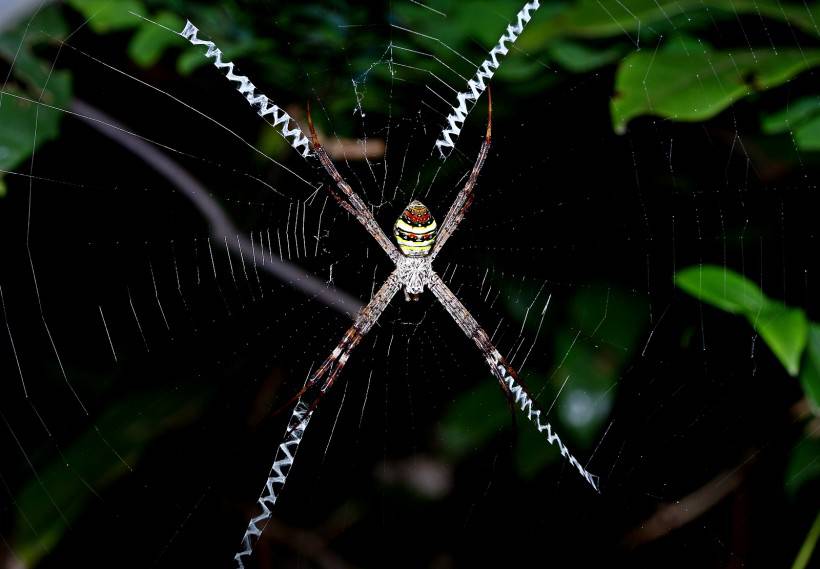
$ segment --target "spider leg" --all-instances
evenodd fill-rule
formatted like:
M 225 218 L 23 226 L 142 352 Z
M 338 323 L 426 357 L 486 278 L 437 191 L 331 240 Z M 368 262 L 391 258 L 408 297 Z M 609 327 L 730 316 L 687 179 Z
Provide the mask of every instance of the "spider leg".
M 271 516 L 271 511 L 285 483 L 304 433 L 316 407 L 342 370 L 352 351 L 375 324 L 401 285 L 398 276 L 394 271 L 388 278 L 370 302 L 360 310 L 354 323 L 331 354 L 315 372 L 309 377 L 298 396 L 298 400 L 290 418 L 284 437 L 277 449 L 272 467 L 258 501 L 258 514 L 251 519 L 243 536 L 239 552 L 234 557 L 238 569 L 244 569 L 244 561 L 251 556 L 254 547 Z M 320 389 L 311 391 L 310 388 L 316 385 L 322 380 Z
M 307 119 L 310 132 L 311 144 L 316 156 L 327 173 L 333 180 L 336 186 L 344 196 L 339 195 L 335 190 L 328 188 L 334 198 L 347 212 L 352 214 L 359 222 L 378 243 L 393 261 L 397 262 L 400 254 L 393 242 L 389 240 L 362 199 L 354 192 L 349 184 L 345 181 L 320 143 L 313 122 L 309 103 L 307 109 Z
M 492 99 L 490 90 L 488 88 L 488 119 L 485 137 L 469 177 L 465 185 L 459 193 L 450 208 L 440 228 L 430 255 L 433 260 L 447 240 L 452 236 L 474 200 L 474 191 L 480 172 L 488 154 L 491 143 L 492 109 Z
M 517 373 L 497 350 L 484 330 L 438 275 L 434 273 L 431 278 L 430 289 L 469 339 L 470 337 L 482 352 L 494 376 L 510 393 L 515 404 L 537 428 L 539 432 L 545 432 L 549 443 L 557 445 L 561 453 L 570 463 L 595 490 L 599 491 L 597 477 L 586 470 L 570 452 L 558 435 L 553 432 L 551 424 L 541 417 L 542 411 L 537 408 L 533 399 L 518 378 Z

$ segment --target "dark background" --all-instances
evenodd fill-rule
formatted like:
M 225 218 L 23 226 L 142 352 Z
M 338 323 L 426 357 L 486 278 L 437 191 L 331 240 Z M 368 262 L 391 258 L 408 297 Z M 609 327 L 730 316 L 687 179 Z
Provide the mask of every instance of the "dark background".
M 748 277 L 769 297 L 817 318 L 817 153 L 799 147 L 790 134 L 767 135 L 760 118 L 817 91 L 817 72 L 810 70 L 771 90 L 761 89 L 699 123 L 642 115 L 615 135 L 610 108 L 619 67 L 636 49 L 631 37 L 577 35 L 582 45 L 618 56 L 579 72 L 556 60 L 550 44 L 532 39 L 526 52 L 514 50 L 493 84 L 493 145 L 470 214 L 435 264 L 453 289 L 492 334 L 503 353 L 515 353 L 525 309 L 531 304 L 522 352 L 532 344 L 547 294 L 551 303 L 523 375 L 546 410 L 561 391 L 551 417 L 582 463 L 601 477 L 602 494 L 595 494 L 504 400 L 478 353 L 429 294 L 409 305 L 399 295 L 353 357 L 314 419 L 268 530 L 255 551 L 261 567 L 388 567 L 583 566 L 624 562 L 633 567 L 791 567 L 817 514 L 816 422 L 802 390 L 746 320 L 702 303 L 675 288 L 674 273 L 689 266 L 720 265 Z M 330 351 L 349 324 L 349 317 L 254 268 L 250 257 L 228 256 L 179 189 L 124 147 L 100 135 L 75 115 L 60 112 L 58 134 L 8 170 L 0 211 L 4 315 L 11 342 L 0 340 L 0 525 L 5 566 L 228 567 L 290 413 L 272 414 L 298 390 L 306 373 Z M 519 8 L 517 2 L 477 3 L 468 10 L 442 5 L 446 18 L 410 5 L 359 6 L 345 3 L 196 2 L 137 2 L 154 19 L 166 11 L 192 18 L 218 45 L 241 46 L 234 57 L 264 93 L 298 113 L 312 99 L 318 127 L 356 149 L 355 138 L 388 139 L 387 156 L 374 158 L 375 180 L 363 160 L 339 160 L 341 171 L 375 208 L 377 220 L 388 229 L 412 195 L 420 195 L 441 221 L 481 142 L 487 99 L 479 101 L 453 155 L 424 196 L 439 164 L 428 156 L 446 109 L 430 90 L 437 82 L 425 73 L 391 65 L 400 61 L 445 75 L 443 66 L 411 53 L 384 54 L 390 42 L 432 52 L 467 76 L 474 70 L 446 49 L 390 27 L 391 22 L 437 37 L 478 62 Z M 212 65 L 180 70 L 186 43 L 177 39 L 153 61 L 141 62 L 129 50 L 143 23 L 111 24 L 103 8 L 73 2 L 48 7 L 73 35 L 55 32 L 41 13 L 20 25 L 42 33 L 31 53 L 71 77 L 72 90 L 60 109 L 82 100 L 146 139 L 194 175 L 246 234 L 288 228 L 288 210 L 314 191 L 204 117 L 167 97 L 169 93 L 223 124 L 318 186 L 323 174 L 281 145 Z M 319 247 L 290 261 L 326 281 L 363 300 L 388 275 L 389 264 L 362 229 L 329 200 Z M 695 7 L 690 14 L 642 27 L 641 50 L 650 50 L 682 32 L 722 49 L 819 48 L 816 35 L 752 13 L 727 17 Z M 571 405 L 590 393 L 599 417 L 585 421 Z M 314 233 L 324 194 L 319 192 L 306 217 Z M 6 85 L 40 95 L 24 77 L 10 75 Z M 1 112 L 31 112 L 7 96 Z M 358 92 L 367 115 L 353 112 Z M 549 18 L 551 3 L 532 22 Z M 116 350 L 112 355 L 100 309 Z

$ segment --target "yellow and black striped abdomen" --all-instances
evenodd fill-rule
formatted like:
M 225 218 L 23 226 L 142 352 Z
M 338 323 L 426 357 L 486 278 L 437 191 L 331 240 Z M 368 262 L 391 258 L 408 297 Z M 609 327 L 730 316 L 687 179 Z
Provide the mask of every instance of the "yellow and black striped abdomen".
M 394 235 L 400 249 L 404 255 L 413 257 L 428 255 L 436 238 L 437 225 L 435 220 L 427 207 L 415 199 L 407 207 L 394 225 Z

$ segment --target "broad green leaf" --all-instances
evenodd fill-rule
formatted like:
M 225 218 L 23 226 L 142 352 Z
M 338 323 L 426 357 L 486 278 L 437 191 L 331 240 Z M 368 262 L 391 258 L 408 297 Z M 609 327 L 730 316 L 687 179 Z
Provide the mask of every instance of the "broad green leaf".
M 820 113 L 820 96 L 808 96 L 800 99 L 791 103 L 784 108 L 774 113 L 764 116 L 762 122 L 762 131 L 768 134 L 779 134 L 793 131 L 797 127 L 813 116 Z
M 128 46 L 128 54 L 136 64 L 145 67 L 151 67 L 159 61 L 165 51 L 170 47 L 179 47 L 186 45 L 179 36 L 166 29 L 149 22 L 142 22 L 138 30 L 131 40 Z M 153 19 L 158 23 L 171 30 L 181 31 L 185 23 L 179 16 L 170 12 L 162 12 Z
M 729 51 L 714 51 L 705 45 L 699 50 L 686 54 L 665 49 L 635 52 L 621 62 L 617 71 L 615 91 L 611 104 L 613 125 L 616 132 L 623 133 L 629 120 L 642 115 L 653 115 L 680 121 L 702 121 L 712 117 L 746 96 L 778 86 L 800 73 L 820 63 L 820 50 L 814 49 L 764 49 Z
M 143 20 L 136 15 L 147 16 L 143 3 L 138 0 L 67 0 L 68 4 L 87 18 L 89 27 L 97 33 L 105 33 L 139 26 Z
M 795 140 L 800 150 L 820 152 L 820 116 L 816 116 L 811 119 L 799 125 L 794 131 Z
M 791 375 L 796 375 L 800 368 L 800 360 L 808 338 L 808 322 L 803 310 L 787 307 L 764 296 L 759 287 L 744 277 L 726 268 L 712 265 L 690 267 L 678 272 L 675 278 L 676 285 L 686 292 L 702 301 L 733 314 L 744 315 Z
M 787 2 L 783 0 L 720 0 L 720 4 L 729 11 L 735 6 L 741 11 L 752 14 L 758 13 L 763 16 L 771 19 L 784 21 L 807 33 L 820 36 L 820 2 L 809 3 L 808 0 L 796 2 Z
M 807 399 L 812 410 L 815 415 L 820 415 L 820 325 L 812 323 L 809 329 L 809 334 L 805 358 L 801 368 L 800 381 Z
M 94 426 L 63 450 L 62 455 L 47 465 L 38 468 L 39 479 L 32 479 L 21 489 L 16 499 L 20 516 L 16 523 L 15 552 L 27 566 L 32 566 L 59 542 L 68 525 L 80 516 L 93 495 L 89 485 L 97 493 L 128 472 L 130 466 L 137 462 L 149 442 L 164 432 L 188 423 L 199 414 L 207 396 L 205 391 L 187 393 L 182 390 L 156 392 L 137 395 L 110 405 L 104 415 L 97 419 Z
M 676 31 L 714 25 L 717 20 L 735 19 L 739 16 L 763 17 L 787 23 L 805 32 L 820 36 L 820 2 L 791 4 L 778 0 L 649 0 L 579 0 L 563 10 L 547 17 L 540 13 L 530 25 L 528 31 L 521 38 L 521 47 L 529 51 L 557 37 L 605 38 L 610 37 L 626 37 L 634 44 L 639 44 L 639 37 L 656 37 L 668 31 Z
M 772 351 L 779 359 L 790 375 L 796 376 L 800 368 L 800 360 L 808 338 L 808 322 L 804 312 L 798 309 L 785 307 L 778 303 L 771 302 L 757 315 L 747 314 L 748 319 Z
M 792 451 L 786 470 L 785 481 L 786 492 L 794 498 L 798 493 L 805 484 L 812 481 L 816 481 L 820 476 L 820 439 L 810 437 L 806 437 L 798 443 Z
M 744 277 L 727 268 L 713 265 L 692 266 L 680 271 L 675 275 L 675 282 L 678 287 L 696 298 L 733 314 L 749 314 L 754 316 L 764 309 L 768 302 L 759 287 Z
M 7 186 L 4 177 L 0 176 L 0 198 L 6 197 L 7 193 Z

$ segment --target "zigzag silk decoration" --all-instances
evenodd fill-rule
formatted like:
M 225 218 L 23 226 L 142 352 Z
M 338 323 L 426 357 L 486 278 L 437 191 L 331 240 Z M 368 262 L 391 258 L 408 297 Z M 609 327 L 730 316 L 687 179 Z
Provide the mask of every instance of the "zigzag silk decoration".
M 448 157 L 455 145 L 457 139 L 460 134 L 465 120 L 487 87 L 485 81 L 491 79 L 500 65 L 499 57 L 507 54 L 511 45 L 515 42 L 531 19 L 533 12 L 540 8 L 539 0 L 534 0 L 525 4 L 517 14 L 515 24 L 509 24 L 497 44 L 489 51 L 489 58 L 484 60 L 479 66 L 473 78 L 468 81 L 468 90 L 457 94 L 458 105 L 452 107 L 452 111 L 446 119 L 447 123 L 435 144 L 442 161 Z
M 199 31 L 197 27 L 188 20 L 180 35 L 193 45 L 208 47 L 204 57 L 214 59 L 214 66 L 221 70 L 227 69 L 226 77 L 229 81 L 238 82 L 237 90 L 243 95 L 250 106 L 255 109 L 259 116 L 267 120 L 268 114 L 273 116 L 273 126 L 302 157 L 308 157 L 311 153 L 309 142 L 303 133 L 298 124 L 289 114 L 273 103 L 263 94 L 256 94 L 256 87 L 247 76 L 234 74 L 234 62 L 223 62 L 221 50 L 211 41 L 201 40 L 197 37 Z M 291 122 L 294 126 L 290 127 Z

